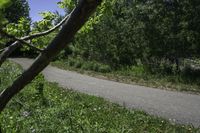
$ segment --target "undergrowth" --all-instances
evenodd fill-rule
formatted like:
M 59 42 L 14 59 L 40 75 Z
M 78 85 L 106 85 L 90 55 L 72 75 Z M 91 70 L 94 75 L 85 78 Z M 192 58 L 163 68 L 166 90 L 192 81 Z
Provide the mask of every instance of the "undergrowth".
M 185 133 L 192 132 L 200 132 L 200 130 L 196 129 L 191 126 L 184 126 L 180 125 L 172 124 L 165 120 L 152 116 L 148 115 L 144 112 L 133 110 L 128 110 L 116 104 L 108 102 L 101 98 L 80 93 L 72 90 L 68 90 L 61 88 L 56 84 L 45 81 L 43 75 L 40 74 L 37 78 L 22 91 L 14 97 L 0 116 L 0 123 L 3 133 L 31 133 L 55 133 L 53 132 L 62 133 L 129 133 L 150 132 L 155 133 L 164 132 L 168 133 L 175 132 Z M 1 81 L 0 88 L 1 92 L 5 88 L 21 73 L 21 69 L 17 65 L 7 62 L 6 62 L 1 69 L 0 72 Z
M 52 65 L 58 67 L 62 69 L 77 71 L 81 73 L 87 74 L 93 76 L 115 81 L 133 84 L 137 84 L 156 88 L 168 90 L 182 91 L 186 91 L 192 93 L 200 93 L 200 82 L 199 78 L 195 79 L 191 78 L 195 76 L 190 77 L 186 75 L 178 74 L 168 74 L 160 72 L 154 73 L 149 72 L 145 66 L 143 65 L 132 66 L 126 67 L 122 67 L 116 70 L 112 69 L 107 65 L 102 64 L 94 61 L 85 61 L 78 59 L 69 58 L 68 60 L 59 60 L 52 63 Z M 101 70 L 97 69 L 101 67 L 104 68 L 103 71 L 99 71 Z

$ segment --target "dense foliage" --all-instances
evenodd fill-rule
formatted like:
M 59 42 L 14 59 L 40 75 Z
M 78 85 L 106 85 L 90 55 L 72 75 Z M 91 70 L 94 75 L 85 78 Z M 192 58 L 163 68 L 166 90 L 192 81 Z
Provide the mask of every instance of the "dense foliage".
M 4 9 L 4 13 L 7 20 L 11 23 L 17 23 L 20 18 L 23 17 L 27 19 L 31 19 L 29 17 L 29 6 L 27 0 L 9 0 L 11 1 L 11 5 L 8 7 Z
M 2 27 L 0 27 L 2 29 L 8 33 L 13 35 L 17 37 L 21 37 L 27 35 L 30 31 L 30 25 L 31 21 L 29 15 L 29 6 L 27 0 L 9 0 L 11 1 L 2 2 L 2 9 L 0 6 L 1 20 Z M 4 35 L 1 39 L 0 37 L 0 49 L 1 49 L 12 44 L 13 43 L 13 39 L 10 39 L 5 36 Z
M 3 25 L 2 25 L 5 20 L 4 16 L 5 18 L 4 13 L 5 8 L 9 5 L 10 1 L 8 0 L 1 0 L 0 3 L 0 27 L 1 29 Z
M 199 57 L 198 52 L 200 48 L 198 44 L 199 42 L 199 3 L 197 0 L 190 1 L 184 0 L 180 1 L 176 0 L 163 0 L 165 1 L 155 0 L 149 1 L 145 0 L 141 1 L 137 0 L 113 0 L 109 1 L 105 1 L 95 14 L 81 30 L 73 41 L 71 46 L 65 49 L 58 58 L 62 59 L 71 54 L 67 61 L 68 65 L 79 68 L 88 69 L 104 73 L 110 72 L 112 68 L 127 68 L 124 66 L 132 66 L 130 70 L 135 72 L 132 74 L 127 70 L 128 76 L 145 74 L 146 70 L 150 65 L 150 70 L 153 71 L 155 66 L 165 70 L 170 73 L 174 71 L 178 72 L 179 66 L 179 59 L 184 58 Z M 51 132 L 56 129 L 62 132 L 147 132 L 187 132 L 198 131 L 192 127 L 186 126 L 173 125 L 164 120 L 153 117 L 138 111 L 129 111 L 121 107 L 106 102 L 102 99 L 85 95 L 69 90 L 67 92 L 61 89 L 56 85 L 45 82 L 44 77 L 40 75 L 23 91 L 16 96 L 9 104 L 6 109 L 0 116 L 0 121 L 3 131 L 12 132 Z M 13 4 L 7 8 L 8 12 L 4 12 L 7 19 L 10 23 L 5 27 L 5 31 L 17 37 L 22 37 L 30 32 L 30 20 L 28 16 L 28 5 L 26 0 L 12 1 L 18 5 Z M 21 69 L 17 66 L 6 62 L 0 69 L 0 91 L 4 89 L 11 84 L 13 80 L 21 74 Z M 53 27 L 61 17 L 49 12 L 41 13 L 44 19 L 33 24 L 31 33 L 35 33 L 46 30 Z M 36 45 L 40 48 L 44 48 L 50 41 L 54 37 L 56 32 L 47 36 L 31 40 L 32 44 Z M 65 0 L 59 3 L 61 7 L 69 7 L 65 12 L 70 12 L 77 3 L 71 0 Z M 6 11 L 1 8 L 8 3 L 0 2 L 0 12 Z M 0 40 L 0 43 L 5 42 L 11 40 Z M 29 50 L 25 46 L 23 50 Z M 11 11 L 18 14 L 10 13 Z M 1 15 L 0 19 L 4 19 Z M 126 69 L 121 72 L 126 72 Z M 159 72 L 157 68 L 155 71 Z M 194 71 L 195 74 L 200 75 Z M 138 67 L 133 66 L 138 65 Z
M 197 0 L 181 0 L 183 1 L 173 0 L 164 1 L 158 0 L 145 1 L 137 0 L 121 0 L 115 1 L 105 2 L 95 15 L 79 33 L 74 40 L 70 48 L 73 52 L 73 57 L 80 57 L 86 60 L 93 60 L 108 64 L 114 68 L 118 68 L 122 66 L 142 64 L 152 67 L 160 67 L 164 61 L 164 65 L 170 64 L 174 64 L 177 70 L 179 69 L 180 59 L 185 58 L 198 58 L 200 47 L 199 43 L 200 33 L 200 17 L 198 12 L 200 12 L 200 2 Z

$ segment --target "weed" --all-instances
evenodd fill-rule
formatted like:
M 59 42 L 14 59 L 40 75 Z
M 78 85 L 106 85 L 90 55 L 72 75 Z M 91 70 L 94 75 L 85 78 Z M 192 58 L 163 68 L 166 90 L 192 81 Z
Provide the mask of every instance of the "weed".
M 108 79 L 132 84 L 136 84 L 157 88 L 171 90 L 182 91 L 186 91 L 191 92 L 200 93 L 200 82 L 198 76 L 192 76 L 193 78 L 189 77 L 192 75 L 190 73 L 190 76 L 186 76 L 182 74 L 184 72 L 178 73 L 177 74 L 173 68 L 174 71 L 173 74 L 166 74 L 167 69 L 163 70 L 163 72 L 161 73 L 151 73 L 153 72 L 149 71 L 149 68 L 144 65 L 140 64 L 136 66 L 122 67 L 121 68 L 117 70 L 113 70 L 107 65 L 102 64 L 95 62 L 84 61 L 83 60 L 81 69 L 76 69 L 75 67 L 67 65 L 61 61 L 58 61 L 51 64 L 54 65 L 60 68 L 64 69 L 77 71 L 81 73 L 89 74 L 89 75 L 97 77 L 101 77 L 103 76 Z
M 62 133 L 64 132 L 77 133 L 81 132 L 86 133 L 92 132 L 93 133 L 99 133 L 103 132 L 114 133 L 125 132 L 123 133 L 134 132 L 164 132 L 168 133 L 175 132 L 185 133 L 192 132 L 199 132 L 200 129 L 196 129 L 191 126 L 186 126 L 171 124 L 167 121 L 153 116 L 148 115 L 143 112 L 135 110 L 128 110 L 116 104 L 108 102 L 101 98 L 80 93 L 70 90 L 68 90 L 58 87 L 58 85 L 54 83 L 49 83 L 45 81 L 43 76 L 40 74 L 37 78 L 16 96 L 10 102 L 0 116 L 0 124 L 3 132 L 14 133 L 19 132 L 24 133 L 28 132 L 47 133 L 57 132 Z M 20 69 L 17 66 L 13 64 L 8 63 L 2 67 L 6 71 L 0 71 L 0 77 L 7 75 L 3 80 L 10 84 L 16 77 L 14 76 L 17 75 Z M 42 103 L 40 99 L 36 94 L 42 90 L 42 93 L 46 100 L 46 104 Z M 9 84 L 0 84 L 1 89 L 6 87 Z

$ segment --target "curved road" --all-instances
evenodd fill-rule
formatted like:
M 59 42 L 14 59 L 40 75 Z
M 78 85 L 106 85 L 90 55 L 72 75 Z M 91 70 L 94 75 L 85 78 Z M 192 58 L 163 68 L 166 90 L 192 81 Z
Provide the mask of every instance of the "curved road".
M 88 94 L 102 97 L 112 102 L 114 102 L 127 107 L 128 108 L 132 108 L 142 110 L 152 115 L 158 116 L 169 120 L 172 122 L 183 124 L 191 124 L 196 127 L 200 127 L 200 95 L 189 94 L 156 89 L 142 86 L 132 85 L 121 83 L 99 79 L 85 75 L 79 74 L 75 72 L 68 71 L 59 69 L 55 67 L 49 66 L 43 71 L 43 73 L 46 79 L 51 82 L 57 82 L 61 86 L 66 88 L 70 88 Z M 21 65 L 26 70 L 34 60 L 23 58 L 16 58 L 11 60 Z

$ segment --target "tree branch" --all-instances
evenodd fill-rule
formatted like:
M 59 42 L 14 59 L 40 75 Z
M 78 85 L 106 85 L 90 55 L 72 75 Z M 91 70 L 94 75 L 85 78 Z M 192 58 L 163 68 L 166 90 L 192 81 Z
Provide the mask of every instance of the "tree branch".
M 57 25 L 50 29 L 46 31 L 37 33 L 27 36 L 20 38 L 16 38 L 15 36 L 11 35 L 10 35 L 2 30 L 3 29 L 0 29 L 0 33 L 7 36 L 7 37 L 12 38 L 25 44 L 28 44 L 22 40 L 28 40 L 43 36 L 47 35 L 54 31 L 62 25 L 63 25 L 65 21 L 69 18 L 69 15 L 67 15 L 64 19 L 60 21 L 61 22 L 57 24 Z M 31 45 L 32 49 L 34 46 Z M 30 44 L 29 45 L 30 47 Z
M 27 40 L 33 39 L 39 37 L 47 35 L 54 31 L 62 25 L 63 25 L 63 24 L 69 17 L 69 15 L 67 15 L 62 21 L 52 28 L 46 31 L 37 33 L 27 36 L 23 37 L 19 39 L 20 38 L 16 39 L 16 37 L 12 35 L 10 35 L 8 34 L 1 29 L 0 28 L 0 33 L 7 36 L 7 37 L 11 38 L 15 38 L 15 40 Z
M 26 42 L 28 41 L 21 40 L 20 42 L 25 44 L 27 46 L 39 52 L 43 52 L 45 50 L 41 49 L 40 49 L 34 46 L 30 43 Z
M 16 49 L 21 46 L 21 45 L 22 44 L 17 41 L 16 41 L 13 43 L 8 47 L 4 48 L 4 50 L 0 55 L 0 68 L 3 63 L 7 58 L 7 56 L 8 58 L 10 54 Z
M 65 21 L 69 18 L 69 15 L 67 15 L 62 21 L 52 28 L 46 31 L 38 33 L 33 34 L 28 36 L 22 37 L 23 40 L 28 40 L 43 36 L 47 35 L 54 31 L 62 25 L 63 25 Z
M 14 40 L 24 44 L 29 47 L 37 51 L 42 52 L 43 50 L 36 47 L 32 45 L 28 42 L 22 39 L 16 37 L 7 33 L 0 29 L 0 33 L 3 34 L 3 35 L 8 37 L 9 38 L 14 39 Z
M 0 67 L 3 63 L 11 53 L 19 47 L 21 46 L 21 42 L 20 44 L 19 41 L 16 41 L 8 47 L 5 48 L 1 50 L 2 53 L 0 55 Z M 37 37 L 44 36 L 54 31 L 66 22 L 69 17 L 69 15 L 67 15 L 61 22 L 54 27 L 46 31 L 34 34 L 24 37 L 21 38 L 21 40 L 29 40 Z M 32 45 L 29 46 L 31 47 L 34 48 L 34 46 L 32 47 Z M 41 52 L 41 51 L 37 49 L 37 50 Z M 27 44 L 26 42 L 25 44 Z
M 72 12 L 69 17 L 69 18 L 64 24 L 62 28 L 57 35 L 44 51 L 38 56 L 34 62 L 26 71 L 22 73 L 22 75 L 15 80 L 12 85 L 7 88 L 3 91 L 1 92 L 0 97 L 0 115 L 3 110 L 7 104 L 12 98 L 14 96 L 18 93 L 29 83 L 50 63 L 53 58 L 59 54 L 61 50 L 62 50 L 70 43 L 74 36 L 78 31 L 85 23 L 97 7 L 99 5 L 100 5 L 102 0 L 79 0 L 79 4 L 77 6 Z

